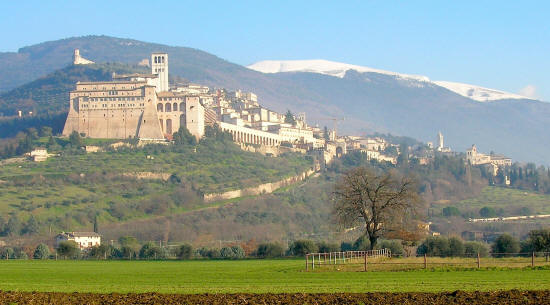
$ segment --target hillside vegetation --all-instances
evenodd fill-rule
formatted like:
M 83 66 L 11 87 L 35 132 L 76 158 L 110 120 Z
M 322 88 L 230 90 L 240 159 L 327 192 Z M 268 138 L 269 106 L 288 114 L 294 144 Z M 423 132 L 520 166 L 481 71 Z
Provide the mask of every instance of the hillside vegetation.
M 55 142 L 49 147 L 58 147 L 57 156 L 40 163 L 28 161 L 3 164 L 0 168 L 0 225 L 2 234 L 9 237 L 46 235 L 46 229 L 54 231 L 84 229 L 89 231 L 94 223 L 103 225 L 138 218 L 175 214 L 204 207 L 201 195 L 205 193 L 220 192 L 258 185 L 262 183 L 276 181 L 301 173 L 312 167 L 312 162 L 301 155 L 288 153 L 276 158 L 243 151 L 222 133 L 204 139 L 196 145 L 184 143 L 169 146 L 163 145 L 150 145 L 140 148 L 129 146 L 112 151 L 86 154 L 68 143 L 63 147 Z M 137 179 L 135 173 L 151 174 L 153 179 Z M 157 174 L 169 177 L 165 180 Z

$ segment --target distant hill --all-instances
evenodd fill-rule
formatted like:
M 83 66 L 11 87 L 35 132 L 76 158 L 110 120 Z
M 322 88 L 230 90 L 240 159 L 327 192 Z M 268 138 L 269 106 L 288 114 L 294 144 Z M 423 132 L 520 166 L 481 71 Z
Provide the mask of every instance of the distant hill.
M 116 62 L 134 65 L 155 51 L 169 52 L 170 73 L 194 82 L 214 87 L 249 90 L 258 94 L 261 104 L 276 111 L 306 112 L 309 123 L 332 126 L 331 117 L 346 117 L 338 126 L 340 132 L 362 134 L 377 131 L 409 136 L 425 141 L 434 141 L 438 130 L 445 135 L 446 144 L 458 151 L 463 151 L 475 143 L 482 152 L 493 151 L 507 155 L 516 160 L 550 164 L 548 152 L 550 136 L 545 127 L 550 125 L 550 104 L 538 101 L 517 99 L 500 99 L 485 103 L 478 102 L 488 94 L 502 98 L 513 95 L 469 85 L 424 82 L 420 79 L 409 79 L 379 71 L 348 70 L 337 76 L 302 71 L 274 73 L 263 73 L 249 69 L 196 49 L 169 46 L 103 36 L 87 36 L 48 42 L 23 48 L 16 53 L 0 53 L 0 90 L 9 90 L 71 64 L 73 49 L 79 48 L 82 56 L 99 63 Z M 20 99 L 16 108 L 12 99 L 8 104 L 2 105 L 1 112 L 10 112 L 26 103 Z
M 12 90 L 0 94 L 0 112 L 6 116 L 16 114 L 18 110 L 22 110 L 24 114 L 33 111 L 37 113 L 54 112 L 67 111 L 69 92 L 74 89 L 77 81 L 102 81 L 111 80 L 113 72 L 121 74 L 123 73 L 142 72 L 147 71 L 142 67 L 115 63 L 112 64 L 70 65 Z

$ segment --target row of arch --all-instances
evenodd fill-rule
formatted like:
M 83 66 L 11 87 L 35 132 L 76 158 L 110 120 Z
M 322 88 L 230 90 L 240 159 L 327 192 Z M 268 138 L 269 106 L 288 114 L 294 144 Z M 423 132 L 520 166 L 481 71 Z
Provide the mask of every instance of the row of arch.
M 163 132 L 166 134 L 172 134 L 176 131 L 182 126 L 186 126 L 186 118 L 185 114 L 181 114 L 183 115 L 180 115 L 180 119 L 179 126 L 173 126 L 173 124 L 172 119 L 167 119 L 164 123 L 162 119 L 159 119 L 160 124 Z
M 183 102 L 178 105 L 178 103 L 172 103 L 174 104 L 168 103 L 164 104 L 160 103 L 157 104 L 157 112 L 167 112 L 178 111 L 178 108 L 180 109 L 179 111 L 184 111 L 185 107 L 185 103 Z
M 269 146 L 275 146 L 279 145 L 279 141 L 270 137 L 266 137 L 253 134 L 245 133 L 245 132 L 230 130 L 226 130 L 231 133 L 233 137 L 233 140 L 238 143 L 257 144 Z

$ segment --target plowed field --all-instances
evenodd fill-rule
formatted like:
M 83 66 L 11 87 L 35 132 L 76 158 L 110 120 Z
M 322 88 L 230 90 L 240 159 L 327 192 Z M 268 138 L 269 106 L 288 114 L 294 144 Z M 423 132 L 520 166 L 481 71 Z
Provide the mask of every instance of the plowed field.
M 511 291 L 487 292 L 464 292 L 460 291 L 445 293 L 389 293 L 337 294 L 194 294 L 196 295 L 147 293 L 141 294 L 115 294 L 66 293 L 24 292 L 0 292 L 0 304 L 56 304 L 60 305 L 67 304 L 206 304 L 210 305 L 221 304 L 297 304 L 303 305 L 326 304 L 358 305 L 363 304 L 398 304 L 402 305 L 411 304 L 550 304 L 550 291 L 523 291 L 513 290 Z

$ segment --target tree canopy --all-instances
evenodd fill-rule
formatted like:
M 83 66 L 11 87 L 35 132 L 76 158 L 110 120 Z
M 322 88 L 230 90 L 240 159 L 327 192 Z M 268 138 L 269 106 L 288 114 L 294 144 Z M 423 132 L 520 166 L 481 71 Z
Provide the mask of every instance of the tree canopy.
M 340 224 L 349 228 L 360 224 L 365 224 L 365 230 L 370 242 L 370 248 L 374 249 L 378 239 L 388 232 L 400 231 L 404 227 L 415 223 L 410 221 L 421 201 L 417 191 L 415 179 L 410 176 L 400 174 L 392 170 L 384 172 L 365 167 L 357 167 L 345 173 L 336 184 L 334 190 L 334 205 L 333 210 Z M 410 228 L 413 229 L 419 228 L 417 223 Z

